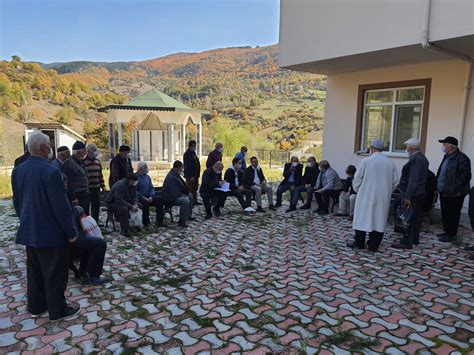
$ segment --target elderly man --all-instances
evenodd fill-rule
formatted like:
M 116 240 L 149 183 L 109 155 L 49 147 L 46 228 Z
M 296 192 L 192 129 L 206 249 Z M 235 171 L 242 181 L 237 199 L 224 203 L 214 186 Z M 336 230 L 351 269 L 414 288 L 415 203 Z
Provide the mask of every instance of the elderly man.
M 401 202 L 405 208 L 410 208 L 412 212 L 407 233 L 404 235 L 403 239 L 396 243 L 392 244 L 392 247 L 400 249 L 411 249 L 414 244 L 419 245 L 419 237 L 422 221 L 422 209 L 425 198 L 426 184 L 428 173 L 429 162 L 420 150 L 421 142 L 418 138 L 411 138 L 405 142 L 406 149 L 409 159 L 402 169 L 399 187 L 401 191 Z
M 89 213 L 90 196 L 89 187 L 89 179 L 87 170 L 84 165 L 84 161 L 87 155 L 85 143 L 76 140 L 72 148 L 72 156 L 65 161 L 63 168 L 63 173 L 66 175 L 68 183 L 68 189 L 73 200 L 73 204 L 81 206 L 86 213 Z
M 126 145 L 119 146 L 119 152 L 110 162 L 109 188 L 111 188 L 118 181 L 125 178 L 129 173 L 133 173 L 133 169 L 130 157 L 131 158 L 130 147 Z
M 223 144 L 219 142 L 215 144 L 215 149 L 209 153 L 206 163 L 206 168 L 208 168 L 213 167 L 216 162 L 222 162 L 223 152 Z
M 354 248 L 365 249 L 366 232 L 370 233 L 367 245 L 369 250 L 374 252 L 378 250 L 380 244 L 381 244 L 387 221 L 391 200 L 391 196 L 398 183 L 398 173 L 395 165 L 392 160 L 382 154 L 384 143 L 377 139 L 372 142 L 370 149 L 371 156 L 361 161 L 354 178 L 353 187 L 357 194 L 354 216 L 353 227 L 356 231 L 355 236 L 355 241 L 346 243 L 348 247 Z
M 145 227 L 148 227 L 150 224 L 150 219 L 149 212 L 150 206 L 156 206 L 156 223 L 158 226 L 162 225 L 163 219 L 163 202 L 162 198 L 156 196 L 154 187 L 151 178 L 148 174 L 149 170 L 146 162 L 140 161 L 137 165 L 137 170 L 136 175 L 138 176 L 137 193 L 138 200 L 142 208 L 142 222 Z
M 76 242 L 78 232 L 74 225 L 72 208 L 69 203 L 61 172 L 47 160 L 52 156 L 52 151 L 49 137 L 41 132 L 28 137 L 28 148 L 31 155 L 26 161 L 14 169 L 12 175 L 13 201 L 15 209 L 20 221 L 16 242 L 26 246 L 27 282 L 27 310 L 34 319 L 48 311 L 50 320 L 60 320 L 77 314 L 80 309 L 78 305 L 66 305 L 65 292 L 67 286 L 69 261 L 68 252 L 68 244 Z
M 65 161 L 71 156 L 70 151 L 68 147 L 66 146 L 60 146 L 57 150 L 57 158 L 51 162 L 54 165 L 61 171 L 63 170 L 63 166 Z
M 100 161 L 98 158 L 99 153 L 95 144 L 88 144 L 86 147 L 87 155 L 83 162 L 83 163 L 86 168 L 88 176 L 89 182 L 90 209 L 91 215 L 99 225 L 100 203 L 100 188 L 102 191 L 106 191 L 105 184 L 102 172 L 102 166 Z M 86 213 L 90 213 L 87 209 Z
M 437 190 L 440 194 L 440 200 L 442 217 L 444 233 L 439 236 L 440 241 L 444 242 L 453 241 L 456 237 L 459 224 L 461 211 L 464 201 L 465 196 L 469 194 L 471 175 L 471 166 L 470 159 L 458 149 L 458 140 L 453 137 L 449 136 L 444 139 L 438 141 L 442 144 L 442 150 L 445 154 L 437 173 Z
M 199 158 L 196 153 L 197 144 L 195 140 L 190 140 L 186 151 L 183 156 L 184 170 L 184 176 L 188 189 L 193 196 L 193 205 L 200 205 L 197 200 L 197 193 L 199 185 L 199 181 L 201 168 Z
M 224 180 L 229 183 L 229 188 L 230 190 L 227 194 L 228 196 L 232 196 L 237 198 L 242 208 L 247 212 L 255 212 L 255 210 L 250 207 L 251 205 L 252 194 L 250 190 L 244 188 L 243 183 L 243 171 L 239 168 L 241 168 L 241 162 L 239 158 L 234 158 L 232 161 L 232 165 L 227 169 L 224 176 Z
M 355 203 L 357 195 L 353 188 L 352 184 L 353 182 L 354 176 L 356 172 L 356 167 L 353 165 L 349 165 L 346 169 L 345 174 L 346 172 L 346 179 L 339 197 L 339 212 L 334 215 L 337 216 L 345 216 L 349 215 L 349 221 L 353 221 L 353 216 L 355 207 Z
M 271 186 L 267 182 L 262 169 L 261 168 L 256 157 L 252 157 L 250 160 L 250 166 L 245 169 L 243 177 L 243 184 L 246 189 L 250 189 L 254 193 L 257 204 L 257 212 L 265 212 L 262 207 L 262 194 L 266 194 L 269 205 L 269 210 L 275 210 L 273 203 L 273 194 Z
M 163 187 L 162 197 L 165 204 L 173 206 L 180 206 L 180 212 L 179 227 L 188 228 L 187 221 L 194 220 L 193 213 L 193 199 L 192 194 L 189 193 L 185 182 L 181 176 L 184 169 L 182 161 L 175 161 L 172 168 L 164 180 Z
M 296 210 L 297 203 L 301 196 L 301 192 L 306 192 L 306 203 L 299 208 L 303 210 L 310 209 L 314 191 L 314 187 L 320 172 L 319 165 L 316 161 L 315 157 L 312 156 L 308 158 L 307 163 L 304 174 L 302 178 L 302 185 L 298 186 L 294 192 L 293 195 L 290 207 L 286 212 L 290 212 Z
M 315 196 L 318 203 L 318 209 L 314 211 L 320 215 L 325 215 L 329 214 L 329 197 L 335 198 L 339 195 L 343 187 L 342 183 L 339 176 L 337 172 L 332 168 L 327 160 L 322 160 L 319 164 L 320 169 L 320 173 L 316 182 L 315 189 Z
M 112 210 L 115 215 L 118 216 L 121 228 L 121 236 L 130 237 L 131 235 L 129 228 L 129 211 L 137 212 L 139 208 L 138 205 L 137 189 L 138 177 L 135 173 L 129 173 L 126 178 L 118 181 L 112 187 L 105 200 L 107 208 Z
M 247 166 L 245 158 L 247 154 L 248 150 L 249 149 L 245 146 L 242 146 L 240 152 L 238 152 L 234 157 L 240 160 L 240 165 L 239 169 L 242 171 L 244 171 L 245 170 Z
M 206 213 L 205 220 L 212 218 L 211 206 L 211 202 L 213 198 L 217 199 L 216 205 L 215 205 L 212 210 L 217 218 L 220 216 L 220 209 L 224 206 L 226 199 L 227 195 L 225 191 L 215 190 L 222 187 L 225 182 L 222 178 L 223 165 L 221 161 L 218 161 L 211 167 L 205 170 L 202 176 L 202 181 L 200 189 L 200 194 L 203 201 Z
M 277 188 L 277 200 L 274 208 L 278 208 L 282 206 L 282 196 L 286 191 L 290 190 L 290 201 L 292 200 L 295 189 L 301 185 L 303 165 L 299 163 L 298 157 L 292 156 L 290 162 L 285 164 L 283 174 L 284 179 Z

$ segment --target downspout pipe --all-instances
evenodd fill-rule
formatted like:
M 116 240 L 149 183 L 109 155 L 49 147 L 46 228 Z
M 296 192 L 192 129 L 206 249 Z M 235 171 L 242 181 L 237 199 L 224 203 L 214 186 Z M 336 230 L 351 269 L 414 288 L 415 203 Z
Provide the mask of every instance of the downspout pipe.
M 473 58 L 469 57 L 469 56 L 451 49 L 444 48 L 429 41 L 429 34 L 432 0 L 425 0 L 423 19 L 423 23 L 421 35 L 421 44 L 424 49 L 434 50 L 455 58 L 460 59 L 468 63 L 464 87 L 464 92 L 461 113 L 461 122 L 459 136 L 459 144 L 462 149 L 463 146 L 463 135 L 465 130 L 467 113 L 472 80 L 473 64 Z

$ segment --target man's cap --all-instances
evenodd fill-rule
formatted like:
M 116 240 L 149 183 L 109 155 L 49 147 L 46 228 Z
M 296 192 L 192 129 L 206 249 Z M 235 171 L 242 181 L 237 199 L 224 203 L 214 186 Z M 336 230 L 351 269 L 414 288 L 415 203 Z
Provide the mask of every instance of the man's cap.
M 73 144 L 72 149 L 75 150 L 85 149 L 86 147 L 84 143 L 80 141 L 77 141 Z
M 127 152 L 131 150 L 129 146 L 125 145 L 121 145 L 119 148 L 119 152 L 127 151 Z
M 417 138 L 411 138 L 404 142 L 405 145 L 410 146 L 420 146 L 421 144 L 421 140 Z
M 451 144 L 455 146 L 458 146 L 458 141 L 455 137 L 449 136 L 448 136 L 444 139 L 438 141 L 441 143 L 447 143 Z
M 381 150 L 384 148 L 384 144 L 382 140 L 378 139 L 376 139 L 372 141 L 371 146 L 371 147 Z
M 127 180 L 132 181 L 136 181 L 138 180 L 138 176 L 134 173 L 129 173 L 127 176 Z
M 60 152 L 67 151 L 70 149 L 66 146 L 60 146 L 57 150 L 58 154 Z

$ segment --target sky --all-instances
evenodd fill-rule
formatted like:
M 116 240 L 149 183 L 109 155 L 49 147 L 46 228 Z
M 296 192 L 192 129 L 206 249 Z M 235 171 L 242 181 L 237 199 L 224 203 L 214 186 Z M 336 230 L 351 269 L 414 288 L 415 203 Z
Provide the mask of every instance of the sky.
M 10 59 L 12 55 L 19 55 L 24 61 L 37 61 L 47 63 L 62 61 L 84 60 L 99 61 L 132 61 L 150 59 L 177 52 L 198 52 L 211 49 L 238 46 L 260 46 L 278 43 L 279 15 L 279 0 L 0 0 L 0 59 Z

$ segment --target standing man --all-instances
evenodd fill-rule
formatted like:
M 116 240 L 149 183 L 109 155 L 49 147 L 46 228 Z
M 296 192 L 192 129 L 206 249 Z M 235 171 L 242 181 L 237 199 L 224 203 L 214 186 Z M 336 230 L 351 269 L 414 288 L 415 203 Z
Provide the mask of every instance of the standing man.
M 308 158 L 307 163 L 304 174 L 302 178 L 302 185 L 296 188 L 295 192 L 293 194 L 292 203 L 287 211 L 290 212 L 296 210 L 296 206 L 302 192 L 306 192 L 306 203 L 299 208 L 302 210 L 310 209 L 313 196 L 314 192 L 314 187 L 320 172 L 319 165 L 316 161 L 315 157 L 312 156 Z
M 110 162 L 109 188 L 111 189 L 114 184 L 118 181 L 125 178 L 128 174 L 133 173 L 133 169 L 131 159 L 130 147 L 126 145 L 119 146 L 119 152 Z
M 325 215 L 329 214 L 329 197 L 335 198 L 339 195 L 343 187 L 342 183 L 339 176 L 337 172 L 332 168 L 327 160 L 321 160 L 319 166 L 321 171 L 318 177 L 315 187 L 315 196 L 318 203 L 318 209 L 314 212 L 316 212 L 320 215 Z
M 240 165 L 239 169 L 243 171 L 245 170 L 247 166 L 245 158 L 247 154 L 248 150 L 249 149 L 245 146 L 242 146 L 240 152 L 235 155 L 235 159 L 236 158 L 240 160 Z
M 290 190 L 290 201 L 292 201 L 294 190 L 301 185 L 303 165 L 299 163 L 298 157 L 292 156 L 290 162 L 285 164 L 283 174 L 284 179 L 279 185 L 277 189 L 277 200 L 274 208 L 278 208 L 282 206 L 282 196 L 285 191 Z
M 219 142 L 215 144 L 215 149 L 209 153 L 206 163 L 206 168 L 208 168 L 213 167 L 215 163 L 219 161 L 222 162 L 223 150 L 223 144 Z
M 31 155 L 26 161 L 14 169 L 12 175 L 13 201 L 16 212 L 20 220 L 20 226 L 17 233 L 16 242 L 26 246 L 27 262 L 27 309 L 33 318 L 39 317 L 47 311 L 51 320 L 56 321 L 79 313 L 80 307 L 76 305 L 67 305 L 64 293 L 67 286 L 69 261 L 68 252 L 68 244 L 77 241 L 77 231 L 74 225 L 72 208 L 69 204 L 61 173 L 57 168 L 51 165 L 48 159 L 53 155 L 49 137 L 41 132 L 28 137 L 28 148 Z
M 61 171 L 63 170 L 63 166 L 65 161 L 71 156 L 70 151 L 68 147 L 66 146 L 60 146 L 57 150 L 57 158 L 51 162 L 54 165 Z
M 87 169 L 85 167 L 83 162 L 87 156 L 86 147 L 84 143 L 79 141 L 76 141 L 73 146 L 72 156 L 66 160 L 63 166 L 63 173 L 66 175 L 68 183 L 68 189 L 71 195 L 73 205 L 77 204 L 82 207 L 85 212 L 89 213 L 90 196 L 89 193 L 89 181 Z
M 426 183 L 428 176 L 428 171 L 429 163 L 426 157 L 420 151 L 421 141 L 417 138 L 411 138 L 405 142 L 407 154 L 409 155 L 409 159 L 402 169 L 402 174 L 400 180 L 399 187 L 401 191 L 401 202 L 405 208 L 412 209 L 412 214 L 409 223 L 408 231 L 401 240 L 397 243 L 392 244 L 392 247 L 400 249 L 411 249 L 413 244 L 418 245 L 423 213 L 423 204 L 425 199 Z
M 100 160 L 98 160 L 98 153 L 97 148 L 95 144 L 88 144 L 86 147 L 87 155 L 84 161 L 84 165 L 87 170 L 89 182 L 89 192 L 91 209 L 91 215 L 99 225 L 100 203 L 100 188 L 102 191 L 106 191 L 105 184 L 103 177 L 102 170 L 102 166 Z M 89 210 L 84 212 L 89 213 Z
M 190 193 L 192 194 L 193 198 L 193 205 L 200 205 L 197 200 L 197 193 L 199 185 L 199 181 L 200 173 L 201 168 L 199 159 L 196 153 L 197 144 L 195 140 L 190 140 L 187 149 L 183 156 L 184 170 L 184 176 L 186 180 L 186 184 Z
M 212 210 L 217 218 L 220 216 L 220 209 L 224 206 L 227 196 L 226 192 L 221 191 L 216 189 L 220 188 L 225 182 L 222 178 L 223 165 L 221 161 L 218 161 L 211 167 L 205 170 L 202 176 L 202 181 L 200 189 L 200 194 L 203 201 L 206 213 L 205 220 L 212 218 Z M 211 203 L 214 196 L 217 200 L 216 204 L 211 211 Z
M 243 179 L 243 184 L 246 189 L 250 189 L 254 193 L 257 204 L 257 212 L 265 212 L 262 207 L 262 194 L 266 194 L 270 210 L 275 210 L 273 203 L 273 195 L 271 186 L 267 182 L 262 169 L 261 168 L 256 157 L 252 157 L 250 160 L 250 166 L 246 168 L 244 172 Z
M 14 162 L 14 167 L 16 167 L 23 163 L 24 162 L 29 158 L 30 154 L 30 153 L 26 144 L 24 154 L 19 157 L 16 158 Z M 52 156 L 51 157 L 52 159 Z
M 469 194 L 471 175 L 471 166 L 470 159 L 458 149 L 458 140 L 453 137 L 449 136 L 444 139 L 438 141 L 442 144 L 442 150 L 445 154 L 437 173 L 437 190 L 440 194 L 441 211 L 442 215 L 444 233 L 438 236 L 440 241 L 444 242 L 453 241 L 456 237 L 459 224 L 461 211 L 465 196 Z
M 391 196 L 398 183 L 398 173 L 395 164 L 389 158 L 382 154 L 384 143 L 378 139 L 372 142 L 370 149 L 371 156 L 361 161 L 354 178 L 353 187 L 357 194 L 354 216 L 353 229 L 356 231 L 353 243 L 348 241 L 347 246 L 353 248 L 365 249 L 366 232 L 370 233 L 367 245 L 369 250 L 375 252 L 381 244 L 387 221 L 391 200 Z

